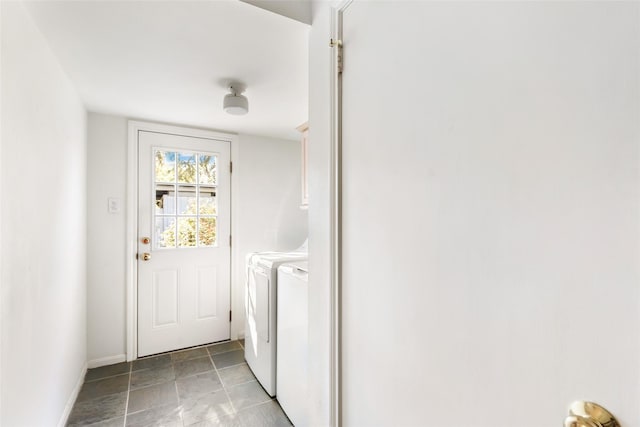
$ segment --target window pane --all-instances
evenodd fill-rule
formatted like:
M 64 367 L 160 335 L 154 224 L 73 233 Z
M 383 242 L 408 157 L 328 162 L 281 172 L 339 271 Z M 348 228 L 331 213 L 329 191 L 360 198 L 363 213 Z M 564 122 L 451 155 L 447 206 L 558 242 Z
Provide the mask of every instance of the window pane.
M 199 184 L 209 184 L 213 185 L 217 184 L 216 157 L 215 155 L 209 155 L 199 154 Z
M 159 150 L 155 150 L 155 182 L 175 182 L 175 152 L 167 152 Z
M 196 186 L 179 186 L 178 205 L 178 214 L 183 215 L 197 215 L 197 205 Z
M 197 225 L 196 217 L 179 217 L 178 220 L 178 247 L 196 247 L 196 223 Z
M 154 149 L 155 169 L 154 248 L 188 248 L 217 246 L 217 177 L 217 155 L 211 154 L 169 151 L 165 149 Z
M 199 218 L 200 225 L 199 232 L 199 246 L 216 246 L 216 217 L 212 218 Z
M 217 215 L 216 187 L 200 187 L 199 192 L 200 203 L 199 212 L 200 215 Z
M 155 227 L 155 233 L 154 231 L 156 246 L 158 248 L 174 248 L 176 243 L 175 238 L 175 218 L 171 217 L 157 217 Z
M 175 186 L 168 184 L 156 184 L 155 195 L 155 211 L 156 215 L 170 215 L 175 214 Z
M 178 182 L 183 183 L 196 183 L 196 155 L 188 153 L 178 153 Z

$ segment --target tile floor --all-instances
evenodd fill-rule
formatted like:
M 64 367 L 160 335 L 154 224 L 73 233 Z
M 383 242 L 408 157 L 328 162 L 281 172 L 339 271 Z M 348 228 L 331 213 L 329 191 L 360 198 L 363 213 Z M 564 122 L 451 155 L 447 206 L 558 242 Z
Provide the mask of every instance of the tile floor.
M 199 427 L 218 426 L 243 427 L 292 426 L 276 401 L 263 390 L 244 361 L 243 341 L 232 341 L 213 345 L 169 353 L 89 370 L 68 421 L 68 426 L 82 426 L 109 427 L 136 426 Z

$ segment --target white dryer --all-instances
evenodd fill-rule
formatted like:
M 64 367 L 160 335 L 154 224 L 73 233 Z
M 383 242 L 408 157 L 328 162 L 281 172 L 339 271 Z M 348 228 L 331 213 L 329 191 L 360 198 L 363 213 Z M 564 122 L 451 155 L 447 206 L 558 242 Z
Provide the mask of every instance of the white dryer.
M 248 254 L 247 259 L 247 276 L 245 300 L 246 317 L 245 336 L 245 359 L 256 377 L 267 393 L 272 397 L 276 395 L 277 302 L 277 268 L 282 264 L 295 261 L 306 261 L 308 256 L 305 243 L 294 252 L 267 252 Z
M 308 262 L 286 263 L 278 268 L 278 294 L 277 333 L 278 337 L 277 352 L 277 399 L 280 405 L 295 427 L 304 427 L 308 426 L 308 337 Z

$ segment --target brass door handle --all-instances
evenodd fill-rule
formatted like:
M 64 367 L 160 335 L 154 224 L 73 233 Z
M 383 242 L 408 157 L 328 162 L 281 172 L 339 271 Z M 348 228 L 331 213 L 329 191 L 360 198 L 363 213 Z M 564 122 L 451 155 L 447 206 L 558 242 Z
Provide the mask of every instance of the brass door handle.
M 600 427 L 601 425 L 591 421 L 583 417 L 577 416 L 569 416 L 565 419 L 564 426 L 567 427 Z
M 151 260 L 151 254 L 149 253 L 143 253 L 142 256 L 142 260 L 147 261 Z
M 620 427 L 620 425 L 613 415 L 600 405 L 592 402 L 576 401 L 571 404 L 569 411 L 569 416 L 565 419 L 564 426 L 567 427 Z

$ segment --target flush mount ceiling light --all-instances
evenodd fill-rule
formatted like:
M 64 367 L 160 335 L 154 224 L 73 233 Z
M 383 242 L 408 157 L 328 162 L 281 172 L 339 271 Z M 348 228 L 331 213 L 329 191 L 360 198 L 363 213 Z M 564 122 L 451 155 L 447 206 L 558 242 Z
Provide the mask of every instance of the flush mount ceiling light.
M 236 83 L 231 83 L 228 88 L 230 92 L 224 97 L 223 106 L 224 111 L 230 114 L 235 115 L 245 115 L 248 111 L 248 99 L 241 94 L 245 89 L 243 85 Z

